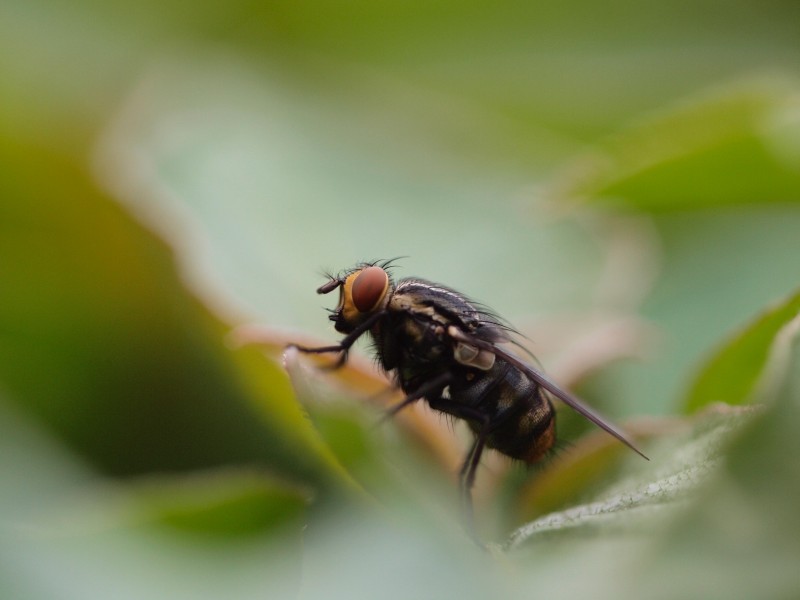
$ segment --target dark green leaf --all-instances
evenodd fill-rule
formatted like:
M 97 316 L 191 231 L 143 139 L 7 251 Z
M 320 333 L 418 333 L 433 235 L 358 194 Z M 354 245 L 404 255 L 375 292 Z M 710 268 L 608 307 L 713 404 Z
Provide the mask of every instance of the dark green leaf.
M 797 100 L 797 88 L 787 83 L 781 85 L 770 82 L 746 82 L 738 86 L 714 90 L 646 119 L 614 137 L 598 155 L 575 165 L 553 188 L 552 193 L 559 199 L 573 200 L 578 199 L 653 211 L 702 208 L 713 206 L 800 200 L 800 123 Z
M 800 291 L 768 309 L 725 343 L 701 368 L 684 400 L 684 411 L 693 412 L 716 402 L 722 402 L 733 405 L 740 405 L 759 399 L 756 394 L 767 387 L 771 390 L 780 385 L 785 374 L 781 363 L 785 361 L 785 345 L 788 340 L 781 340 L 781 332 L 785 331 L 788 336 L 795 335 L 796 322 L 800 313 Z
M 0 379 L 15 401 L 103 471 L 114 474 L 134 474 L 158 470 L 181 470 L 240 463 L 264 465 L 293 479 L 347 481 L 337 464 L 301 412 L 284 372 L 254 349 L 230 350 L 224 342 L 230 328 L 186 288 L 178 260 L 168 244 L 143 227 L 98 189 L 85 170 L 61 154 L 5 139 L 0 146 L 0 159 L 6 168 L 0 212 L 0 261 L 4 287 L 0 299 Z

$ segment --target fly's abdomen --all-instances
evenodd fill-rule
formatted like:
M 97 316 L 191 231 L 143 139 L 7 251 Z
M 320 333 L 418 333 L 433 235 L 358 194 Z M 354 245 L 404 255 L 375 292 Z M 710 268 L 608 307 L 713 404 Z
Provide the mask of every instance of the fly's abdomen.
M 493 425 L 488 435 L 487 446 L 496 450 L 512 458 L 531 463 L 538 461 L 552 448 L 555 442 L 555 412 L 550 402 L 537 387 L 533 395 L 517 399 L 514 409 L 515 415 L 511 418 L 498 419 Z
M 505 373 L 498 383 L 484 399 L 483 406 L 490 418 L 488 423 L 487 446 L 496 450 L 512 458 L 531 463 L 538 461 L 551 449 L 555 442 L 555 412 L 550 402 L 537 384 L 529 379 L 518 370 L 512 367 L 505 369 Z

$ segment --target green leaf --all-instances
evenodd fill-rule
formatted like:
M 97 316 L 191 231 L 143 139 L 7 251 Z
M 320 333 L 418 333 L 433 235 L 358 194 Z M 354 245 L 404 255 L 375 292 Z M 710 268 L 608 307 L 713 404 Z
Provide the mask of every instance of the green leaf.
M 763 392 L 766 386 L 771 389 L 781 384 L 786 372 L 779 366 L 785 359 L 786 340 L 781 340 L 781 331 L 790 336 L 795 335 L 800 307 L 800 290 L 764 312 L 723 344 L 701 368 L 684 399 L 683 406 L 685 412 L 690 413 L 717 402 L 722 402 L 733 405 L 741 405 L 759 399 L 757 393 Z
M 730 408 L 698 415 L 698 427 L 687 439 L 662 442 L 652 464 L 645 466 L 658 478 L 639 478 L 635 471 L 593 501 L 541 519 L 519 530 L 511 542 L 520 552 L 519 562 L 531 569 L 526 583 L 539 593 L 572 596 L 588 593 L 599 599 L 624 598 L 793 598 L 800 592 L 800 580 L 794 567 L 800 559 L 800 520 L 795 506 L 800 484 L 798 461 L 787 459 L 800 452 L 797 430 L 800 425 L 800 350 L 796 341 L 788 347 L 786 378 L 772 401 L 764 408 Z M 571 580 L 567 574 L 580 572 L 582 577 Z
M 257 597 L 265 593 L 277 598 L 295 594 L 300 580 L 302 547 L 301 538 L 307 494 L 253 472 L 231 470 L 193 475 L 189 478 L 160 478 L 124 485 L 99 482 L 70 497 L 52 497 L 48 506 L 9 523 L 3 520 L 0 542 L 0 588 L 6 598 L 182 598 Z
M 195 469 L 234 464 L 258 464 L 297 481 L 350 486 L 349 480 L 308 421 L 296 401 L 284 371 L 253 348 L 233 351 L 224 343 L 231 327 L 205 305 L 187 285 L 189 279 L 172 247 L 131 217 L 123 208 L 98 189 L 86 169 L 67 156 L 41 147 L 2 138 L 0 160 L 6 167 L 0 211 L 0 265 L 4 287 L 0 299 L 0 381 L 23 410 L 38 419 L 103 472 L 116 475 Z
M 657 533 L 664 519 L 675 514 L 677 510 L 691 500 L 697 488 L 718 468 L 721 461 L 723 443 L 750 418 L 750 412 L 726 410 L 703 415 L 686 433 L 671 436 L 648 446 L 647 452 L 651 459 L 648 463 L 628 457 L 621 475 L 617 481 L 587 501 L 564 510 L 548 514 L 524 525 L 512 533 L 505 547 L 511 549 L 534 542 L 546 534 L 570 532 L 574 530 L 589 531 L 605 534 L 645 530 Z M 570 470 L 565 475 L 574 475 Z
M 266 592 L 282 598 L 296 593 L 300 578 L 301 538 L 311 491 L 278 480 L 259 470 L 248 468 L 217 469 L 180 476 L 150 476 L 127 481 L 100 477 L 11 404 L 7 393 L 0 393 L 0 591 L 8 600 L 112 598 L 181 598 L 258 597 Z
M 305 508 L 311 497 L 309 492 L 254 471 L 229 469 L 224 471 L 200 473 L 189 477 L 175 478 L 157 477 L 146 479 L 130 487 L 131 497 L 127 512 L 132 523 L 143 522 L 158 526 L 163 525 L 176 531 L 208 538 L 256 537 L 291 525 L 297 532 L 302 525 Z
M 712 480 L 684 517 L 673 526 L 663 541 L 663 551 L 649 565 L 640 590 L 664 590 L 657 597 L 679 597 L 728 598 L 732 597 L 791 598 L 800 594 L 800 577 L 794 567 L 800 560 L 800 523 L 796 500 L 800 491 L 800 463 L 794 459 L 800 451 L 800 438 L 796 435 L 800 422 L 800 348 L 796 339 L 787 347 L 786 377 L 772 400 L 727 448 L 725 461 L 717 477 Z M 669 595 L 663 586 L 672 581 Z M 682 577 L 673 577 L 679 568 Z
M 800 105 L 797 100 L 797 87 L 786 82 L 746 81 L 739 85 L 714 89 L 643 120 L 611 139 L 597 154 L 573 165 L 552 187 L 551 192 L 557 200 L 578 200 L 655 211 L 753 203 L 800 201 Z

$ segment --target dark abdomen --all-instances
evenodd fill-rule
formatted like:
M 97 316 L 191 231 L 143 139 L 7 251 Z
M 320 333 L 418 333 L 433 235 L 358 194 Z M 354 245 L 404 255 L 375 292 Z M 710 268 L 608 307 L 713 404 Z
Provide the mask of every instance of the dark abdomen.
M 537 386 L 535 393 L 525 398 L 517 400 L 516 413 L 512 418 L 505 418 L 495 423 L 489 434 L 486 445 L 510 457 L 530 463 L 540 460 L 553 446 L 555 442 L 555 412 L 549 400 L 545 398 Z
M 488 418 L 486 445 L 512 458 L 531 463 L 541 459 L 555 444 L 555 413 L 552 405 L 539 386 L 514 367 L 497 358 L 492 369 L 472 384 L 471 389 L 456 391 L 454 398 L 466 401 Z M 470 427 L 476 434 L 480 434 L 483 423 L 470 420 Z

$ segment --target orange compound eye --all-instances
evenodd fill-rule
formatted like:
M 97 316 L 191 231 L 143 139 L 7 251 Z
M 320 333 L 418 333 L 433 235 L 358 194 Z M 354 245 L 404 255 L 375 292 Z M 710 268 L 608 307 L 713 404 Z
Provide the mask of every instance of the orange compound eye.
M 388 275 L 385 270 L 377 266 L 371 266 L 362 270 L 356 277 L 352 285 L 352 300 L 359 312 L 368 312 L 375 309 L 377 305 L 384 296 L 389 282 Z

